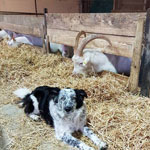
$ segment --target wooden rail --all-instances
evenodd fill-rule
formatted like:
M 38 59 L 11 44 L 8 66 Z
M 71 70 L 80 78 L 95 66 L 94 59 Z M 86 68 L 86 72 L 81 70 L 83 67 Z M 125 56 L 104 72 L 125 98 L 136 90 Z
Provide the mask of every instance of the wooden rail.
M 49 36 L 50 42 L 59 43 L 64 44 L 70 46 L 74 46 L 77 33 L 82 30 L 90 34 L 102 34 L 108 37 L 112 41 L 113 47 L 112 49 L 109 48 L 104 50 L 103 52 L 123 56 L 132 57 L 133 53 L 132 47 L 135 39 L 136 30 L 137 22 L 140 18 L 145 18 L 145 13 L 125 13 L 93 14 L 95 13 L 90 14 L 70 13 L 66 14 L 56 13 L 48 13 L 47 18 L 47 35 Z M 42 27 L 44 20 L 44 16 L 26 15 L 0 15 L 0 28 L 5 29 L 11 30 L 19 33 L 35 35 L 35 36 L 42 37 L 43 33 L 43 29 Z M 92 48 L 98 48 L 107 46 L 105 40 L 94 40 L 87 45 L 87 47 Z
M 20 33 L 26 34 L 30 34 L 36 36 L 41 37 L 41 36 L 43 32 L 42 30 L 43 16 L 27 15 L 0 15 L 0 27 L 1 29 L 5 29 Z
M 123 56 L 128 57 L 132 57 L 133 53 L 132 47 L 135 39 L 137 23 L 140 17 L 141 18 L 145 18 L 145 13 L 123 13 L 97 14 L 91 13 L 93 14 L 57 14 L 49 13 L 47 19 L 47 27 L 48 29 L 47 34 L 49 35 L 51 43 L 52 42 L 64 44 L 71 46 L 74 46 L 75 39 L 78 32 L 82 30 L 88 33 L 89 34 L 102 34 L 106 36 L 112 41 L 113 47 L 112 49 L 106 49 L 102 52 Z M 101 40 L 95 40 L 93 41 L 86 46 L 89 48 L 95 48 L 104 47 L 105 43 Z
M 89 34 L 100 34 L 104 35 L 110 39 L 112 43 L 113 47 L 105 49 L 103 52 L 132 58 L 131 75 L 129 81 L 129 91 L 135 91 L 138 86 L 138 82 L 141 58 L 142 40 L 143 35 L 144 21 L 146 17 L 146 13 L 121 13 L 99 14 L 81 14 L 77 13 L 73 14 L 71 13 L 67 14 L 53 13 L 47 13 L 46 16 L 47 29 L 46 34 L 47 39 L 51 42 L 58 43 L 74 47 L 75 43 L 75 39 L 78 33 L 82 30 Z M 43 28 L 44 20 L 44 16 L 26 15 L 12 15 L 6 14 L 8 15 L 0 15 L 0 28 L 9 30 L 14 31 L 20 33 L 35 35 L 35 36 L 42 37 L 44 32 Z M 107 43 L 103 40 L 96 39 L 87 45 L 88 48 L 102 48 L 107 46 Z M 80 40 L 83 38 L 81 36 Z

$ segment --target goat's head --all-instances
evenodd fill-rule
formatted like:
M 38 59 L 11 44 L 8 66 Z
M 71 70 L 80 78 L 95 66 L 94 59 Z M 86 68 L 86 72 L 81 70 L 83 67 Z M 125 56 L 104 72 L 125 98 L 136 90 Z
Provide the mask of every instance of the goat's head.
M 77 39 L 76 37 L 76 43 L 74 51 L 74 57 L 73 55 L 72 60 L 74 64 L 73 74 L 85 74 L 89 72 L 89 70 L 93 69 L 92 68 L 90 61 L 90 55 L 89 57 L 85 57 L 83 53 L 83 51 L 86 45 L 91 41 L 95 39 L 99 39 L 97 38 L 105 40 L 108 42 L 110 46 L 112 46 L 111 42 L 107 37 L 100 35 L 90 35 L 86 37 L 85 37 L 78 46 L 79 38 Z M 80 33 L 79 33 L 80 35 L 82 34 Z M 85 36 L 85 31 L 84 34 Z
M 75 54 L 72 58 L 72 60 L 74 64 L 73 74 L 86 74 L 88 70 L 87 71 L 87 66 L 89 66 L 89 62 L 88 58 L 86 58 L 76 55 Z
M 84 58 L 83 60 L 82 53 L 81 53 L 76 49 L 78 49 L 79 39 L 81 36 L 81 35 L 85 35 L 83 36 L 86 37 L 86 33 L 83 31 L 82 31 L 78 33 L 75 41 L 74 54 L 72 58 L 73 64 L 74 62 L 74 67 L 73 74 L 82 74 L 83 72 L 83 75 L 85 71 L 86 71 L 83 66 Z
M 10 40 L 7 41 L 7 44 L 12 47 L 18 47 L 19 44 L 16 40 L 12 34 Z

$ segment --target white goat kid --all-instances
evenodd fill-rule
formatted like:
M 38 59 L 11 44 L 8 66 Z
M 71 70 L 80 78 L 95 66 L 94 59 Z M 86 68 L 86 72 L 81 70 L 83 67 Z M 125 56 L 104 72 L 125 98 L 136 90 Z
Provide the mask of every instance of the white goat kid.
M 101 52 L 99 51 L 101 50 L 93 49 L 84 49 L 86 45 L 87 44 L 91 41 L 98 38 L 106 40 L 110 45 L 112 45 L 109 39 L 104 36 L 100 35 L 90 35 L 81 41 L 81 43 L 78 47 L 79 35 L 80 37 L 82 33 L 83 34 L 85 35 L 82 30 L 82 32 L 77 35 L 75 48 L 74 51 L 74 56 L 72 58 L 73 64 L 74 62 L 74 67 L 73 74 L 87 74 L 91 72 L 97 73 L 102 71 L 104 70 L 116 73 L 117 72 L 115 68 L 112 64 L 108 59 L 106 55 Z
M 13 37 L 8 41 L 7 42 L 8 45 L 12 47 L 18 47 L 22 44 L 26 44 L 38 46 L 42 47 L 43 46 L 42 39 L 37 37 L 35 37 L 28 35 L 22 36 L 24 35 L 20 36 L 19 34 L 19 37 L 15 37 L 15 38 Z M 61 44 L 54 43 L 50 42 L 50 49 L 52 53 L 60 52 L 61 53 L 63 57 L 70 57 L 70 59 L 73 55 L 73 49 L 72 47 Z
M 10 39 L 11 38 L 9 34 L 4 30 L 0 30 L 0 38 L 2 39 L 6 38 Z
M 24 36 L 20 36 L 22 37 L 15 37 L 17 38 L 12 37 L 12 39 L 8 41 L 7 42 L 8 45 L 12 47 L 17 47 L 21 45 L 21 44 L 25 44 L 34 45 Z
M 61 44 L 54 43 L 50 42 L 50 49 L 52 53 L 60 52 L 61 53 L 63 57 L 67 57 L 71 58 L 73 55 L 73 47 L 68 46 Z

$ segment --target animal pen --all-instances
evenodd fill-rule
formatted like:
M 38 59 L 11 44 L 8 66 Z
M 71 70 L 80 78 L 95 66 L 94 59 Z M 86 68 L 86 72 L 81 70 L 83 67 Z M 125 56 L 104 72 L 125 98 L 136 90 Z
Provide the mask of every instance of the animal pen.
M 149 98 L 139 96 L 138 91 L 139 74 L 143 41 L 144 25 L 146 17 L 146 13 L 121 13 L 99 14 L 71 14 L 47 13 L 46 11 L 44 15 L 15 15 L 6 14 L 8 15 L 0 15 L 0 28 L 10 30 L 19 33 L 28 34 L 40 37 L 43 37 L 43 41 L 46 41 L 43 51 L 48 54 L 43 54 L 37 50 L 38 48 L 30 46 L 24 45 L 18 48 L 13 49 L 7 46 L 3 40 L 0 44 L 0 50 L 1 68 L 0 83 L 2 86 L 0 93 L 2 96 L 0 102 L 0 110 L 1 126 L 6 130 L 1 132 L 3 134 L 8 133 L 4 137 L 6 141 L 10 137 L 6 146 L 10 149 L 16 150 L 21 149 L 44 149 L 44 147 L 51 149 L 69 149 L 60 142 L 60 143 L 55 139 L 53 130 L 44 123 L 34 122 L 30 120 L 23 115 L 18 115 L 15 121 L 13 114 L 5 113 L 4 108 L 11 104 L 15 105 L 16 100 L 12 94 L 13 90 L 21 86 L 25 86 L 29 88 L 34 88 L 40 85 L 47 85 L 51 86 L 79 88 L 85 89 L 88 94 L 88 98 L 86 99 L 88 115 L 88 124 L 103 140 L 107 142 L 111 150 L 119 149 L 146 150 L 150 149 L 150 124 L 149 120 L 150 116 L 150 103 Z M 90 76 L 73 76 L 72 73 L 73 66 L 71 60 L 68 58 L 62 58 L 59 54 L 55 55 L 47 52 L 49 51 L 47 44 L 49 42 L 59 43 L 74 47 L 76 35 L 81 31 L 85 31 L 87 35 L 92 34 L 101 34 L 107 37 L 111 40 L 113 46 L 106 48 L 107 44 L 103 40 L 97 39 L 89 43 L 86 47 L 95 48 L 103 47 L 103 52 L 107 53 L 132 58 L 131 74 L 129 78 L 122 75 L 105 72 L 100 75 L 98 74 Z M 11 131 L 9 130 L 10 126 L 15 126 Z M 81 137 L 86 142 L 90 142 L 85 138 Z M 8 119 L 9 115 L 13 117 Z M 84 38 L 81 36 L 80 41 Z M 21 110 L 16 108 L 19 112 Z M 135 95 L 130 92 L 136 93 Z

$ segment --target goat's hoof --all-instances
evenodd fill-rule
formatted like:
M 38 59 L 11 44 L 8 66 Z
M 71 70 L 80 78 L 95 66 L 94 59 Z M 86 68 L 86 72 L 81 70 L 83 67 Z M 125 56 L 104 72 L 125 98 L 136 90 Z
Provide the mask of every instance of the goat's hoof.
M 106 143 L 101 143 L 100 148 L 100 150 L 107 150 L 108 148 L 108 144 Z

